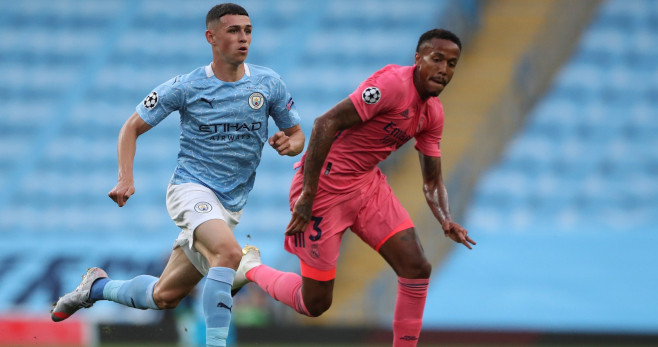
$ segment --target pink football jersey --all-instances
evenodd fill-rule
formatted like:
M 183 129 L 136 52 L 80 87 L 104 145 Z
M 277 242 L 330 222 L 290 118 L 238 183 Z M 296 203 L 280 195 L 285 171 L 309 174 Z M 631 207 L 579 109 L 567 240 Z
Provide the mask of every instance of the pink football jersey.
M 388 65 L 369 77 L 349 96 L 363 122 L 337 134 L 321 172 L 320 185 L 323 189 L 334 192 L 342 192 L 354 190 L 367 183 L 378 170 L 377 164 L 382 161 L 412 138 L 416 139 L 415 148 L 428 156 L 440 157 L 440 143 L 444 120 L 443 106 L 437 97 L 431 97 L 425 101 L 421 99 L 413 83 L 414 66 L 406 66 Z

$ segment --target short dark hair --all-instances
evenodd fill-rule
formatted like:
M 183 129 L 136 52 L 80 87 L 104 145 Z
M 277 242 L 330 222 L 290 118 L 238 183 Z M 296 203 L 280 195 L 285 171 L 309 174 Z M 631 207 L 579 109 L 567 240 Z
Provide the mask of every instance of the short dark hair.
M 206 27 L 208 28 L 211 22 L 218 20 L 225 15 L 240 15 L 249 16 L 246 10 L 242 6 L 232 3 L 223 3 L 215 6 L 208 11 L 206 18 Z
M 422 34 L 419 39 L 416 49 L 416 52 L 419 52 L 420 47 L 425 43 L 435 38 L 440 39 L 445 39 L 454 42 L 458 46 L 461 52 L 462 47 L 461 42 L 458 36 L 452 32 L 444 29 L 432 29 Z

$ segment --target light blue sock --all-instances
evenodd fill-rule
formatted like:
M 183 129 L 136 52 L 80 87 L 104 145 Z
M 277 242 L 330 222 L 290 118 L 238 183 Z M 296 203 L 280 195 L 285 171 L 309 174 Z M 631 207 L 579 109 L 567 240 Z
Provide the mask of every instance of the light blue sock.
M 141 309 L 160 309 L 155 303 L 153 297 L 153 290 L 159 278 L 146 275 L 141 275 L 127 281 L 115 280 L 108 281 L 103 289 L 103 298 L 115 302 L 131 307 Z
M 206 326 L 206 342 L 207 346 L 226 346 L 226 340 L 228 336 L 233 300 L 231 294 L 231 289 L 236 272 L 232 269 L 224 267 L 212 267 L 209 270 L 205 284 L 202 297 Z

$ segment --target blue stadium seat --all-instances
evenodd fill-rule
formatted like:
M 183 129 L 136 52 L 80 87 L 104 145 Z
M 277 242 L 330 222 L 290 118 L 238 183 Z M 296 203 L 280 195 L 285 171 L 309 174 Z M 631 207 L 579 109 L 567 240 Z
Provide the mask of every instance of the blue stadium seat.
M 466 213 L 465 225 L 479 244 L 473 252 L 460 248 L 455 250 L 441 272 L 427 303 L 428 307 L 441 306 L 440 312 L 427 312 L 424 327 L 458 326 L 463 329 L 524 329 L 546 331 L 638 332 L 652 334 L 658 332 L 654 293 L 658 288 L 657 278 L 631 269 L 658 266 L 654 245 L 658 213 L 658 104 L 657 99 L 658 53 L 658 2 L 647 0 L 606 0 L 583 35 L 572 57 L 556 77 L 547 93 L 527 116 L 526 124 L 507 146 L 500 161 L 491 167 L 477 183 L 472 204 Z M 616 298 L 631 287 L 642 289 L 621 302 Z M 450 296 L 458 292 L 468 300 L 451 302 Z

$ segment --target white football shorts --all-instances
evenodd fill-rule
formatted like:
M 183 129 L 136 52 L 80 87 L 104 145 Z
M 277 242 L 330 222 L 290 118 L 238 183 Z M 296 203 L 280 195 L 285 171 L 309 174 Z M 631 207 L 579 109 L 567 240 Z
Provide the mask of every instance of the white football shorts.
M 194 183 L 185 183 L 177 185 L 169 184 L 166 196 L 166 204 L 169 215 L 175 223 L 181 230 L 174 244 L 173 248 L 180 247 L 200 273 L 206 276 L 209 270 L 209 264 L 206 258 L 194 248 L 193 244 L 194 240 L 194 230 L 201 224 L 208 220 L 217 219 L 225 221 L 232 232 L 239 221 L 242 211 L 233 212 L 225 209 L 212 190 L 202 185 Z

